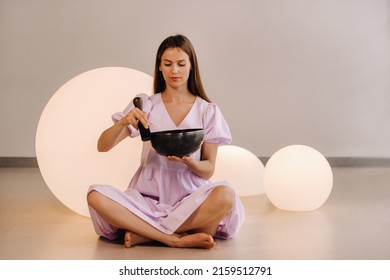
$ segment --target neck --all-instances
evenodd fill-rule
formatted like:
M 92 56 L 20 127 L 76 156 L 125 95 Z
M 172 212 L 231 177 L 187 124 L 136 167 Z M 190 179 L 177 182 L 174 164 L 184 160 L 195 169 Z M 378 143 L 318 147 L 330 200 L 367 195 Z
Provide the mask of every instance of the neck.
M 163 100 L 166 102 L 173 102 L 177 103 L 186 102 L 193 102 L 193 101 L 195 97 L 186 87 L 180 88 L 175 88 L 167 87 L 165 91 L 163 93 L 162 91 Z

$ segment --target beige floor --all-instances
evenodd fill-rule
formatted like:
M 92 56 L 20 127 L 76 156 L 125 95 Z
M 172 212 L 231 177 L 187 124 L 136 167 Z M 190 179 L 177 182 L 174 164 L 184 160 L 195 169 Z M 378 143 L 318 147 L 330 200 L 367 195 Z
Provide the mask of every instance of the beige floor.
M 37 168 L 0 168 L 0 223 L 1 227 L 0 246 L 0 259 L 6 260 L 35 259 L 43 260 L 58 259 L 62 260 L 71 259 L 81 260 L 86 259 L 180 259 L 184 260 L 193 259 L 203 260 L 208 259 L 255 259 L 278 260 L 292 259 L 296 260 L 381 259 L 390 259 L 390 168 L 372 168 L 334 168 L 334 185 L 331 195 L 325 205 L 318 210 L 310 212 L 287 212 L 276 209 L 267 199 L 265 195 L 243 198 L 247 214 L 246 222 L 238 236 L 230 241 L 218 241 L 216 248 L 210 250 L 196 249 L 174 249 L 155 244 L 127 249 L 119 244 L 101 239 L 95 234 L 89 219 L 75 214 L 55 198 L 45 184 Z

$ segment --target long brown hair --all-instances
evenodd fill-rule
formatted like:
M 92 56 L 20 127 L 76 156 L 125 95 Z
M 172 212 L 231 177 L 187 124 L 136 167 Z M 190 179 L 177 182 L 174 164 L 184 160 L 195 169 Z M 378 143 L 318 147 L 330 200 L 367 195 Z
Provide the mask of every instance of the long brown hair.
M 167 38 L 162 42 L 158 49 L 156 57 L 154 75 L 154 94 L 162 92 L 166 89 L 166 83 L 163 77 L 162 73 L 159 69 L 161 62 L 162 56 L 165 51 L 170 48 L 179 48 L 186 52 L 189 58 L 191 64 L 191 68 L 189 77 L 188 82 L 188 89 L 193 95 L 198 96 L 209 102 L 211 102 L 207 96 L 203 87 L 201 80 L 197 58 L 195 51 L 191 42 L 188 38 L 182 35 L 175 35 Z

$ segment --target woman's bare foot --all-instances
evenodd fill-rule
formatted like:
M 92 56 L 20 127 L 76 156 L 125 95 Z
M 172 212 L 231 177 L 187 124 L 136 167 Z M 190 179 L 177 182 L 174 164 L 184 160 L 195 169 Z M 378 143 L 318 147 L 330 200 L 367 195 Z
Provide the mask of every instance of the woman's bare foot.
M 215 246 L 215 242 L 212 236 L 205 233 L 198 233 L 190 234 L 185 233 L 181 234 L 173 234 L 171 237 L 174 239 L 172 243 L 166 244 L 172 247 L 187 248 L 199 248 L 210 249 Z M 153 240 L 137 234 L 132 232 L 126 231 L 124 238 L 124 247 L 128 248 L 135 245 L 140 244 L 153 242 Z
M 210 249 L 214 247 L 215 246 L 215 242 L 212 236 L 205 233 L 195 233 L 193 234 L 183 235 L 179 237 L 179 239 L 175 242 L 175 246 L 177 247 L 186 248 L 199 248 Z
M 126 248 L 130 248 L 130 247 L 138 244 L 154 242 L 150 239 L 132 232 L 127 231 L 125 234 L 124 239 L 124 245 Z

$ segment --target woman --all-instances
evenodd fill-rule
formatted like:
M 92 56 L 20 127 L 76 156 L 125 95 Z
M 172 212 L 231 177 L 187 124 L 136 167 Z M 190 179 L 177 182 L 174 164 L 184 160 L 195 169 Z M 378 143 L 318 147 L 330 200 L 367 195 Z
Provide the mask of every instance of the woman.
M 129 247 L 137 244 L 158 241 L 172 247 L 188 247 L 211 248 L 215 246 L 214 238 L 229 239 L 238 231 L 244 220 L 244 212 L 241 202 L 228 182 L 213 182 L 209 180 L 214 173 L 218 145 L 231 143 L 231 137 L 229 129 L 218 107 L 209 101 L 201 82 L 196 55 L 191 43 L 185 36 L 177 35 L 166 38 L 159 47 L 156 58 L 154 85 L 154 95 L 150 96 L 140 93 L 144 106 L 143 111 L 133 106 L 131 101 L 124 111 L 113 115 L 114 125 L 103 132 L 98 141 L 98 151 L 103 152 L 109 151 L 128 136 L 135 137 L 139 135 L 138 122 L 150 128 L 151 132 L 204 127 L 205 136 L 201 148 L 192 155 L 180 158 L 173 156 L 166 157 L 159 155 L 151 148 L 150 141 L 144 142 L 140 166 L 131 181 L 126 191 L 122 192 L 110 186 L 104 185 L 94 185 L 90 187 L 87 198 L 92 220 L 97 233 L 109 239 L 116 239 L 124 236 L 124 246 Z

